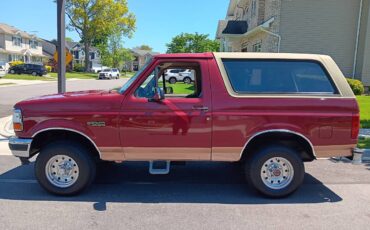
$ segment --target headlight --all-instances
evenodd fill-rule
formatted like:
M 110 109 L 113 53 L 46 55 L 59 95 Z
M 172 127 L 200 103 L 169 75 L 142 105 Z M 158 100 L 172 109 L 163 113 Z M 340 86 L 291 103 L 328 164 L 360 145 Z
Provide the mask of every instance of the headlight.
M 23 123 L 22 114 L 20 109 L 14 109 L 13 114 L 13 125 L 14 131 L 23 131 Z

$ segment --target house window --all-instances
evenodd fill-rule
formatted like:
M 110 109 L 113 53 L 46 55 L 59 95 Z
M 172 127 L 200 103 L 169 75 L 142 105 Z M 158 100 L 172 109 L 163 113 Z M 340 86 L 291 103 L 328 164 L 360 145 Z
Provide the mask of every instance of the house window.
M 22 40 L 22 38 L 17 36 L 13 36 L 12 39 L 13 46 L 21 46 Z
M 256 13 L 256 0 L 253 0 L 252 3 L 252 15 L 254 16 Z
M 90 52 L 90 59 L 93 60 L 95 59 L 95 53 L 94 52 Z
M 30 40 L 29 42 L 30 48 L 35 49 L 37 49 L 38 45 L 38 42 L 35 40 Z
M 261 52 L 262 51 L 262 47 L 261 49 L 262 43 L 260 42 L 253 45 L 253 52 Z

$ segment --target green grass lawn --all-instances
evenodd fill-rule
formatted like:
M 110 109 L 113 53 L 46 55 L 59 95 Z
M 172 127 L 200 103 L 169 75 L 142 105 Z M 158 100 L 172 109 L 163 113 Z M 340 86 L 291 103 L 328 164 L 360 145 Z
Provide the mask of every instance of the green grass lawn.
M 370 128 L 370 96 L 357 96 L 357 100 L 359 104 L 360 109 L 361 125 L 362 128 Z
M 57 73 L 48 73 L 49 76 L 42 76 L 44 77 L 21 74 L 22 75 L 14 74 L 9 74 L 4 77 L 4 79 L 24 80 L 37 80 L 52 81 L 57 79 Z M 97 73 L 93 73 L 75 72 L 67 72 L 66 74 L 66 78 L 69 79 L 97 79 L 98 75 Z M 132 72 L 128 72 L 126 73 L 122 73 L 121 77 L 126 78 L 130 78 L 136 73 Z
M 359 140 L 358 143 L 358 148 L 365 149 L 370 149 L 370 139 L 365 139 L 363 140 Z
M 169 82 L 166 82 L 166 87 L 172 87 L 173 91 L 173 94 L 184 94 L 188 95 L 194 93 L 194 84 L 186 84 L 182 82 L 178 82 L 174 84 L 170 84 Z M 163 82 L 159 82 L 159 86 L 162 87 L 163 87 Z
M 66 78 L 69 79 L 73 79 L 71 78 L 78 79 L 96 79 L 98 75 L 99 74 L 93 73 L 76 72 L 67 72 L 66 74 Z M 58 74 L 56 73 L 49 73 L 49 74 L 51 77 L 56 79 Z
M 35 76 L 23 74 L 17 75 L 19 74 L 8 74 L 4 76 L 3 79 L 21 80 L 36 80 L 51 81 L 56 80 L 50 77 L 48 77 L 42 76 L 44 77 L 36 76 Z

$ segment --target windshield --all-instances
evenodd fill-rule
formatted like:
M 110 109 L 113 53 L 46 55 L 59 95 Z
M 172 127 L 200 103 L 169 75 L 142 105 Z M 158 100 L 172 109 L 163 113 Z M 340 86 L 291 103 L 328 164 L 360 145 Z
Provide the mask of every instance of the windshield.
M 112 70 L 110 69 L 104 69 L 103 72 L 110 72 Z
M 120 94 L 126 93 L 125 92 L 135 81 L 143 71 L 147 68 L 150 63 L 151 63 L 152 59 L 149 59 L 143 67 L 132 77 L 125 83 L 119 91 Z

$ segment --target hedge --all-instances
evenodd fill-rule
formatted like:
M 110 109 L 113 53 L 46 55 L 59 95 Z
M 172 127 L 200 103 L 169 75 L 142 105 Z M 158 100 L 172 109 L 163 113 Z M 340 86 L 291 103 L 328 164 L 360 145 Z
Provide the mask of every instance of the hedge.
M 361 81 L 354 79 L 347 78 L 347 82 L 348 82 L 351 88 L 355 95 L 362 95 L 364 92 L 365 91 L 363 83 Z

